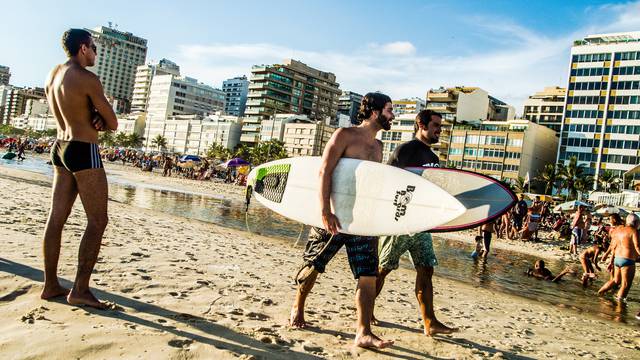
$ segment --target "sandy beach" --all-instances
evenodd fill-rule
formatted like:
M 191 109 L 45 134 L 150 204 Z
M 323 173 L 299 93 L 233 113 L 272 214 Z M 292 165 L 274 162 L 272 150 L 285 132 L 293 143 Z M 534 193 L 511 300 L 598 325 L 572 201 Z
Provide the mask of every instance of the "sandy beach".
M 636 324 L 621 324 L 586 314 L 437 277 L 434 281 L 436 313 L 443 322 L 460 327 L 461 331 L 453 335 L 430 337 L 423 336 L 413 291 L 415 272 L 403 269 L 394 272 L 376 303 L 376 315 L 384 322 L 373 331 L 387 339 L 395 340 L 395 346 L 382 352 L 352 348 L 355 309 L 353 295 L 355 286 L 344 254 L 339 254 L 320 278 L 309 299 L 307 317 L 312 326 L 306 330 L 293 330 L 286 326 L 295 289 L 291 279 L 300 263 L 301 249 L 284 240 L 270 238 L 114 202 L 109 203 L 110 218 L 99 260 L 92 277 L 92 285 L 97 296 L 111 304 L 112 310 L 101 311 L 70 306 L 64 300 L 44 301 L 39 299 L 42 275 L 41 238 L 50 202 L 50 190 L 46 176 L 0 167 L 0 237 L 3 241 L 0 266 L 0 353 L 6 358 L 32 359 L 107 358 L 234 359 L 342 359 L 358 357 L 365 359 L 472 359 L 495 358 L 524 359 L 637 359 L 640 349 L 640 327 Z M 79 199 L 65 228 L 59 270 L 64 285 L 69 286 L 74 277 L 78 244 L 86 223 Z M 130 179 L 202 193 L 242 197 L 242 188 L 228 185 L 164 178 L 109 165 L 109 170 L 122 171 Z M 532 248 L 534 253 L 554 256 L 552 250 Z

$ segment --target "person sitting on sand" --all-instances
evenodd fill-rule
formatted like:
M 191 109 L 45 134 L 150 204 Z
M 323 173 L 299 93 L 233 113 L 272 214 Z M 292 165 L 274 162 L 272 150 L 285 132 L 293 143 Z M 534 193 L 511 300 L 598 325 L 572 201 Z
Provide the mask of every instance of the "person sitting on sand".
M 542 260 L 537 260 L 534 265 L 534 269 L 530 268 L 525 272 L 526 275 L 538 278 L 538 279 L 547 280 L 553 282 L 558 282 L 563 277 L 568 274 L 575 272 L 568 265 L 561 273 L 554 277 L 550 270 L 545 267 L 545 262 Z
M 611 252 L 613 256 L 609 263 L 608 270 L 613 272 L 613 277 L 597 292 L 601 296 L 610 290 L 616 285 L 620 286 L 619 290 L 616 297 L 620 301 L 625 299 L 627 295 L 635 274 L 635 264 L 640 254 L 640 244 L 638 238 L 638 232 L 637 228 L 639 220 L 637 215 L 631 214 L 627 216 L 625 226 L 620 225 L 611 230 Z

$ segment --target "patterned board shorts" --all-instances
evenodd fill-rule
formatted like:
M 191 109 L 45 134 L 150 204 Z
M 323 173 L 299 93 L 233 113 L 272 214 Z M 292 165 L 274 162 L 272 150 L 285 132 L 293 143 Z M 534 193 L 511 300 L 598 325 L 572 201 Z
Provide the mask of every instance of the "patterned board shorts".
M 339 233 L 332 237 L 330 233 L 325 230 L 320 228 L 312 227 L 310 231 L 309 238 L 305 248 L 303 259 L 305 265 L 313 265 L 318 272 L 323 273 L 328 262 L 333 258 L 343 245 L 346 247 L 347 254 L 352 273 L 356 279 L 362 276 L 377 276 L 378 272 L 378 237 L 360 236 Z
M 398 269 L 400 257 L 406 252 L 409 251 L 413 263 L 415 267 L 437 266 L 438 262 L 433 247 L 432 236 L 427 231 L 413 235 L 387 236 L 381 237 L 380 244 L 380 267 L 389 270 L 393 270 Z

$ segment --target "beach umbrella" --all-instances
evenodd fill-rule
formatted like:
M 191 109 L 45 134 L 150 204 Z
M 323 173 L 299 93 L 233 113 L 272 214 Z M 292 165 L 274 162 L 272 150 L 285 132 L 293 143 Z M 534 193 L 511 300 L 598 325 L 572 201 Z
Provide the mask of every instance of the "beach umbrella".
M 250 164 L 242 158 L 233 158 L 225 163 L 224 166 L 227 167 L 232 167 L 245 166 Z
M 619 207 L 606 205 L 597 209 L 595 212 L 597 215 L 604 216 L 608 216 L 612 214 L 618 214 L 621 216 L 625 216 L 627 215 L 627 211 Z
M 571 212 L 576 211 L 578 207 L 582 205 L 588 209 L 592 207 L 590 204 L 580 201 L 575 200 L 577 201 L 572 201 L 566 202 L 556 206 L 554 209 L 554 212 Z
M 202 159 L 198 156 L 194 155 L 184 155 L 178 160 L 181 162 L 191 161 L 200 162 L 201 160 Z

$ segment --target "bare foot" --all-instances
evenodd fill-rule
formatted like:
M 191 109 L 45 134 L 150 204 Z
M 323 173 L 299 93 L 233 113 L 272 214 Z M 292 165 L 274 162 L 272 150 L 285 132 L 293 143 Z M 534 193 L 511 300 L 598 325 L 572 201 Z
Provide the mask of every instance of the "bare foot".
M 101 302 L 88 290 L 83 293 L 75 293 L 72 291 L 68 294 L 67 298 L 67 302 L 71 305 L 83 306 L 87 306 L 103 310 L 108 308 L 108 305 Z
M 429 326 L 425 328 L 425 335 L 430 336 L 432 336 L 438 334 L 451 334 L 451 333 L 459 331 L 459 329 L 455 328 L 451 328 L 446 326 L 438 321 L 434 321 Z
M 61 285 L 57 284 L 56 285 L 50 286 L 45 286 L 42 291 L 40 297 L 42 299 L 46 300 L 54 298 L 61 296 L 65 296 L 69 294 L 70 290 L 61 286 Z
M 293 307 L 291 311 L 290 319 L 289 324 L 291 327 L 300 329 L 305 328 L 307 327 L 304 317 L 304 311 L 300 312 L 297 308 Z
M 364 348 L 377 348 L 382 349 L 391 346 L 395 342 L 388 340 L 383 340 L 376 336 L 371 333 L 370 334 L 356 335 L 354 342 L 356 346 Z

